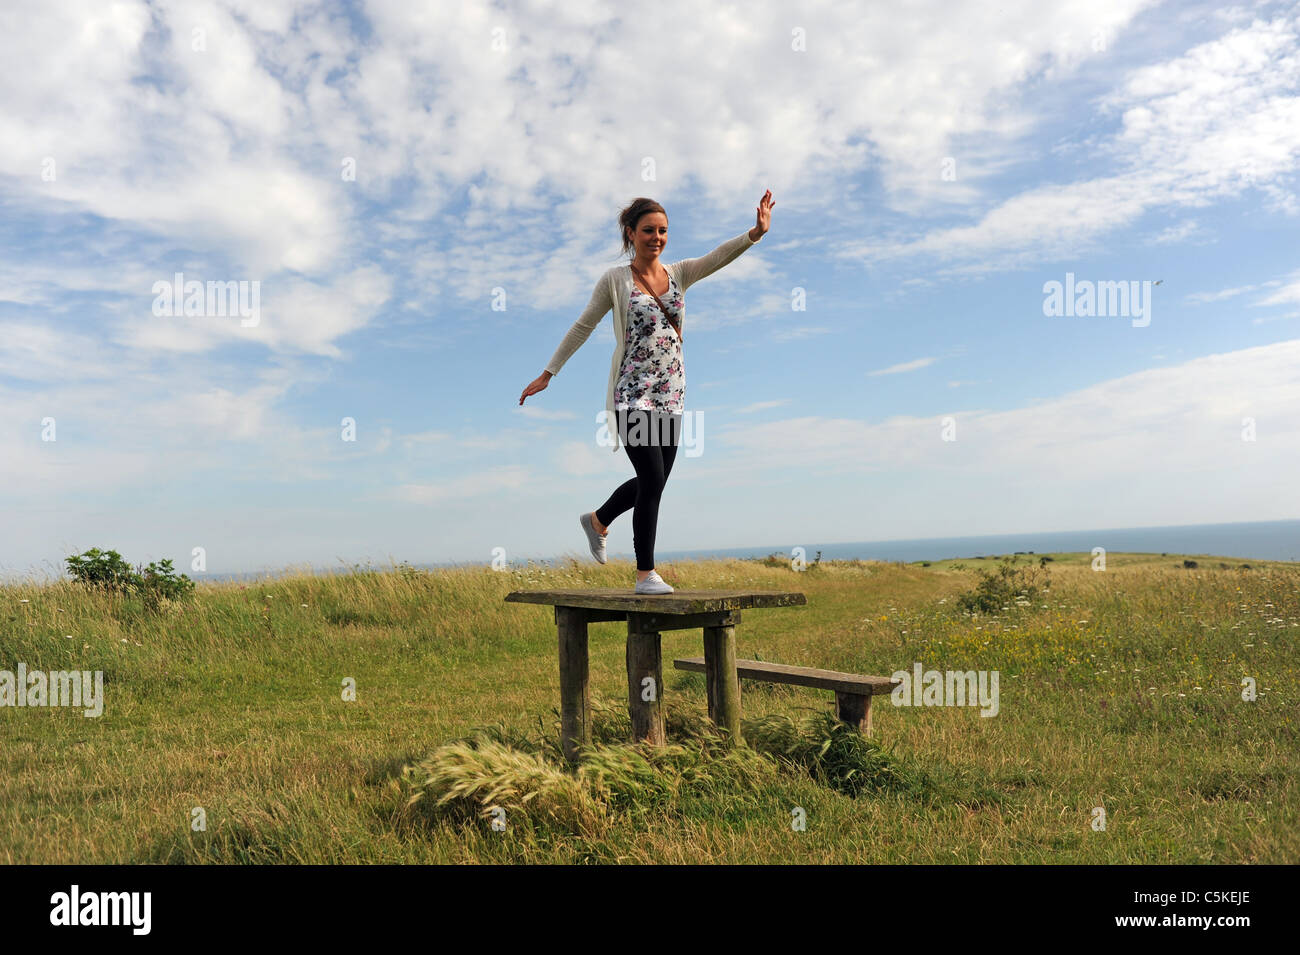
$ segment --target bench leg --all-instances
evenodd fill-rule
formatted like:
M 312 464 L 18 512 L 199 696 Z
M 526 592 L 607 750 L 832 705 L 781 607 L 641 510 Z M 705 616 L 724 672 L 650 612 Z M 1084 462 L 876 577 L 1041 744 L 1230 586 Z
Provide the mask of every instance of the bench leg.
M 634 741 L 644 740 L 659 747 L 666 743 L 666 730 L 662 702 L 661 634 L 653 631 L 634 632 L 630 623 L 627 643 L 626 660 L 629 690 L 629 710 Z
M 739 682 L 736 664 L 735 625 L 703 627 L 708 707 L 709 717 L 718 729 L 724 731 L 733 743 L 741 741 L 741 711 Z
M 838 718 L 842 721 L 854 726 L 865 736 L 871 736 L 871 695 L 861 695 L 836 691 Z
M 591 726 L 589 688 L 588 627 L 585 612 L 580 608 L 555 607 L 558 634 L 561 708 L 561 738 L 564 755 L 569 762 L 577 762 L 577 748 L 591 743 Z

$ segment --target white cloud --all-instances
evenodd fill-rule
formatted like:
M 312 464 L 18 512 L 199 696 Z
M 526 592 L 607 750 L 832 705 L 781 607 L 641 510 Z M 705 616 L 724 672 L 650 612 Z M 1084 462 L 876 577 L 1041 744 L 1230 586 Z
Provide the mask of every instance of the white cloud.
M 580 478 L 595 475 L 622 475 L 628 468 L 626 455 L 610 448 L 594 444 L 594 437 L 592 442 L 568 441 L 560 445 L 553 454 L 553 468 L 559 473 Z
M 1025 481 L 1080 486 L 1109 479 L 1148 484 L 1177 479 L 1193 494 L 1213 494 L 1214 482 L 1191 476 L 1238 460 L 1291 473 L 1300 468 L 1300 424 L 1293 411 L 1300 406 L 1300 338 L 1191 360 L 1175 366 L 1149 369 L 1006 411 L 953 408 L 957 440 L 942 441 L 942 416 L 898 416 L 881 422 L 809 416 L 750 425 L 736 419 L 728 426 L 711 426 L 706 440 L 720 446 L 715 452 L 707 448 L 698 477 L 780 471 L 866 473 L 884 470 L 949 470 L 956 474 L 1015 474 Z M 1256 419 L 1259 439 L 1252 444 L 1241 439 L 1244 417 Z
M 1206 231 L 1193 218 L 1168 227 L 1151 237 L 1150 241 L 1154 244 L 1175 244 L 1183 242 L 1195 236 L 1203 235 Z
M 797 326 L 781 328 L 773 333 L 772 340 L 779 342 L 792 341 L 819 335 L 831 333 L 831 328 L 819 326 Z
M 428 505 L 495 495 L 505 491 L 517 491 L 528 486 L 533 481 L 528 468 L 520 466 L 500 466 L 476 473 L 462 475 L 432 484 L 404 484 L 391 491 L 392 499 L 413 504 Z
M 908 362 L 900 363 L 881 369 L 871 371 L 866 374 L 869 376 L 876 376 L 903 373 L 926 367 L 932 364 L 937 360 L 933 357 L 923 357 Z
M 366 327 L 391 294 L 391 280 L 377 268 L 366 266 L 326 283 L 288 277 L 260 285 L 260 313 L 255 324 L 246 327 L 241 316 L 157 316 L 143 308 L 128 314 L 116 332 L 118 343 L 125 347 L 184 352 L 203 352 L 224 344 L 249 342 L 261 344 L 273 351 L 295 351 L 338 358 L 342 353 L 335 340 Z M 186 281 L 230 281 L 224 276 L 215 279 L 182 273 Z M 158 279 L 176 284 L 170 275 Z
M 554 257 L 574 262 L 618 250 L 611 210 L 626 202 L 626 168 L 643 154 L 624 139 L 632 115 L 645 141 L 674 143 L 659 155 L 655 192 L 671 204 L 691 170 L 703 191 L 700 212 L 733 224 L 711 231 L 720 239 L 743 227 L 764 182 L 788 183 L 777 204 L 851 218 L 856 204 L 815 185 L 872 158 L 896 207 L 977 201 L 980 181 L 1015 160 L 1014 136 L 1029 132 L 1032 116 L 1007 102 L 1008 92 L 1043 68 L 1058 77 L 1092 55 L 1089 38 L 1127 24 L 1150 0 L 1119 0 L 1046 8 L 1032 0 L 1009 0 L 994 10 L 936 4 L 897 9 L 809 8 L 793 24 L 780 4 L 748 6 L 743 29 L 731 10 L 665 2 L 651 23 L 623 20 L 616 4 L 500 10 L 487 4 L 414 4 L 382 0 L 358 8 L 370 31 L 362 47 L 336 10 L 246 0 L 223 5 L 193 0 L 156 6 L 124 0 L 107 8 L 92 0 L 42 4 L 40 17 L 12 12 L 0 39 L 9 85 L 0 141 L 23 144 L 0 158 L 22 205 L 90 212 L 231 260 L 230 270 L 266 281 L 283 269 L 314 277 L 351 264 L 361 201 L 398 202 L 369 240 L 398 242 L 404 227 L 417 244 L 436 222 L 436 263 L 402 255 L 402 267 L 429 270 L 463 298 L 475 298 L 507 277 L 565 295 L 579 293 L 602 269 L 552 275 Z M 656 96 L 674 108 L 647 112 L 628 44 L 657 44 Z M 762 84 L 739 81 L 738 66 L 769 56 L 772 36 L 789 37 L 796 26 L 807 38 L 807 50 L 783 52 L 765 68 Z M 963 136 L 963 174 L 957 183 L 940 181 L 937 164 Z M 557 221 L 545 234 L 554 256 L 541 254 L 535 235 L 518 227 L 532 213 Z M 445 212 L 461 185 L 467 187 L 471 207 L 450 217 Z M 38 176 L 42 157 L 54 156 L 61 174 L 51 183 Z M 726 279 L 743 280 L 761 256 L 732 266 Z M 356 160 L 356 182 L 341 180 L 343 158 Z M 687 36 L 669 27 L 685 18 L 696 23 Z M 204 50 L 195 50 L 194 29 L 202 30 Z
M 576 417 L 574 413 L 567 411 L 555 409 L 546 409 L 529 405 L 526 398 L 525 403 L 518 408 L 519 413 L 525 417 L 540 420 L 570 420 Z
M 1253 304 L 1259 306 L 1268 306 L 1300 303 L 1300 271 L 1292 274 L 1289 281 L 1271 294 Z
M 1212 292 L 1200 292 L 1187 295 L 1184 300 L 1190 304 L 1201 304 L 1225 300 L 1256 289 L 1258 285 L 1247 285 L 1238 287 L 1219 290 Z
M 1300 317 L 1300 311 L 1292 311 L 1294 312 L 1284 313 L 1276 315 L 1259 317 L 1252 319 L 1252 324 L 1261 324 L 1272 321 L 1290 319 Z
M 73 332 L 61 332 L 48 326 L 16 322 L 0 322 L 0 375 L 33 381 L 62 381 L 112 378 L 121 372 L 119 368 L 103 360 L 99 354 L 95 340 L 89 336 Z
M 1300 166 L 1300 65 L 1295 23 L 1283 17 L 1231 31 L 1220 39 L 1200 44 L 1174 60 L 1134 70 L 1119 88 L 1101 100 L 1103 108 L 1121 113 L 1121 127 L 1103 147 L 1121 168 L 1116 174 L 1077 182 L 1034 186 L 994 206 L 975 224 L 940 228 L 915 239 L 850 243 L 841 252 L 847 257 L 875 260 L 922 255 L 942 260 L 971 260 L 953 271 L 980 271 L 1077 254 L 1101 235 L 1130 224 L 1154 208 L 1196 208 L 1254 186 L 1275 187 Z
M 264 481 L 314 480 L 324 476 L 331 458 L 321 450 L 324 431 L 302 428 L 279 406 L 291 388 L 314 385 L 313 373 L 291 364 L 258 372 L 236 387 L 217 386 L 194 374 L 186 358 L 160 372 L 137 360 L 126 363 L 114 378 L 79 383 L 50 379 L 21 390 L 0 385 L 0 403 L 7 411 L 0 419 L 0 442 L 8 451 L 0 457 L 0 480 L 14 502 L 97 499 L 99 495 L 145 486 L 160 488 L 203 481 L 208 474 L 238 467 L 252 470 Z M 42 420 L 55 419 L 55 441 L 42 441 Z M 337 440 L 338 429 L 324 429 Z
M 736 409 L 736 414 L 749 414 L 771 409 L 775 407 L 779 407 L 790 403 L 790 399 L 780 399 L 778 400 L 771 400 L 752 403 Z

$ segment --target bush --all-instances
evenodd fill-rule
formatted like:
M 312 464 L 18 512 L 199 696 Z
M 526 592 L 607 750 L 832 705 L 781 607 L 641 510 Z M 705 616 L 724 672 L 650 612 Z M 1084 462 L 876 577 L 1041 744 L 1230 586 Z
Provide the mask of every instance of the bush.
M 83 554 L 66 557 L 69 572 L 75 580 L 90 587 L 126 596 L 139 595 L 150 609 L 156 609 L 163 600 L 180 600 L 192 594 L 195 584 L 187 575 L 176 575 L 171 559 L 138 566 L 133 570 L 117 551 L 92 548 Z
M 1038 568 L 1031 564 L 1017 567 L 1008 559 L 1004 559 L 995 572 L 977 569 L 976 574 L 981 578 L 974 589 L 958 596 L 957 603 L 965 611 L 994 613 L 1030 601 L 1037 595 L 1048 591 L 1050 579 L 1044 565 L 1040 563 Z
M 176 575 L 170 558 L 159 562 L 152 562 L 146 567 L 140 567 L 137 576 L 140 581 L 140 590 L 147 604 L 155 606 L 161 599 L 176 600 L 183 599 L 193 593 L 195 584 L 187 575 Z
M 83 554 L 66 557 L 69 572 L 75 580 L 90 586 L 112 591 L 129 592 L 134 584 L 132 570 L 118 552 L 112 550 L 105 552 L 93 547 Z
M 778 551 L 765 557 L 752 559 L 766 567 L 781 569 L 793 569 L 793 557 Z M 817 550 L 813 562 L 804 562 L 805 570 L 813 570 L 820 566 L 821 551 Z

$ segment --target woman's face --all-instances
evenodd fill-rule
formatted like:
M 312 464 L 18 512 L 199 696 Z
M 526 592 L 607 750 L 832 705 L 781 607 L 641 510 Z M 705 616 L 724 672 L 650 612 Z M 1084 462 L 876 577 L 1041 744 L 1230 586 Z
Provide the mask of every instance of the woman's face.
M 641 216 L 632 235 L 632 239 L 637 258 L 643 260 L 653 260 L 661 254 L 667 240 L 668 219 L 664 213 L 652 212 Z

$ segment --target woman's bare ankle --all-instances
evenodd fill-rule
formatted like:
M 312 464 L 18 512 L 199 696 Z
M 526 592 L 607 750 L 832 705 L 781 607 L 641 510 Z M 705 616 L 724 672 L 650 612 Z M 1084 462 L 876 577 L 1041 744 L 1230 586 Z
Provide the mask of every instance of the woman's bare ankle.
M 593 511 L 590 518 L 593 528 L 603 536 L 608 534 L 608 525 L 602 525 L 594 512 Z
M 637 570 L 637 577 L 638 581 L 646 579 L 650 574 L 654 572 L 653 568 L 647 571 Z

